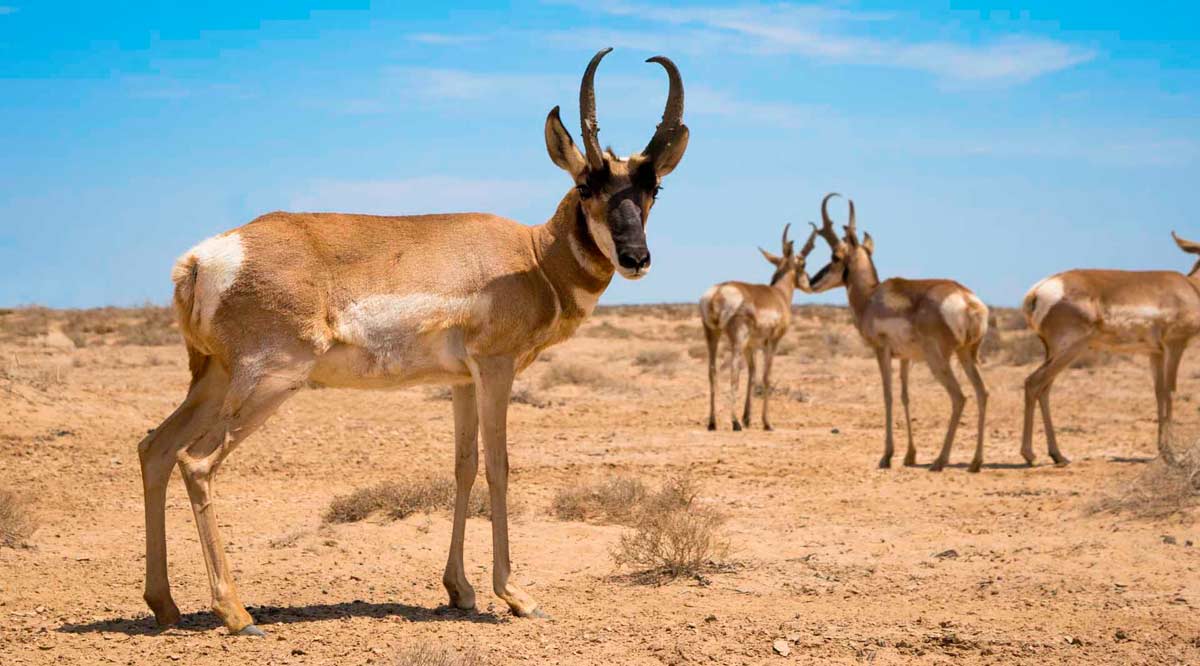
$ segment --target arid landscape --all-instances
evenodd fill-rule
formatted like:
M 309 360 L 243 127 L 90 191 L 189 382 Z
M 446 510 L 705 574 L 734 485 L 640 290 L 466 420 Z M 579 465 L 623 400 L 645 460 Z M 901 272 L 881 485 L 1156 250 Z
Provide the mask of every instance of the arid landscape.
M 774 431 L 705 431 L 708 389 L 703 340 L 694 305 L 601 308 L 571 341 L 549 351 L 519 379 L 509 417 L 515 580 L 537 598 L 551 620 L 516 620 L 490 591 L 491 537 L 482 494 L 467 525 L 467 571 L 479 595 L 478 613 L 448 609 L 441 581 L 452 522 L 444 507 L 453 472 L 453 424 L 448 390 L 429 386 L 385 393 L 314 388 L 300 393 L 232 456 L 218 479 L 218 512 L 243 599 L 267 638 L 232 638 L 209 611 L 208 584 L 186 493 L 177 481 L 171 486 L 167 518 L 172 584 L 185 620 L 161 632 L 141 599 L 144 567 L 142 501 L 136 444 L 182 400 L 189 379 L 186 356 L 166 308 L 65 311 L 21 308 L 0 313 L 0 664 L 20 664 L 610 664 L 909 663 L 948 664 L 1200 664 L 1200 533 L 1193 519 L 1194 488 L 1153 464 L 1155 403 L 1144 359 L 1090 356 L 1061 377 L 1054 390 L 1056 424 L 1069 467 L 1050 466 L 1039 424 L 1036 468 L 1026 468 L 1019 454 L 1021 385 L 1042 354 L 1016 311 L 996 311 L 982 366 L 992 394 L 984 471 L 967 474 L 975 433 L 973 404 L 966 410 L 950 469 L 935 475 L 920 467 L 877 470 L 884 429 L 877 368 L 840 307 L 799 307 L 775 366 Z M 921 464 L 936 456 L 949 410 L 948 398 L 919 365 L 913 374 L 914 425 Z M 1181 451 L 1200 433 L 1200 364 L 1185 358 L 1176 410 Z M 726 414 L 726 373 L 721 374 L 720 414 Z

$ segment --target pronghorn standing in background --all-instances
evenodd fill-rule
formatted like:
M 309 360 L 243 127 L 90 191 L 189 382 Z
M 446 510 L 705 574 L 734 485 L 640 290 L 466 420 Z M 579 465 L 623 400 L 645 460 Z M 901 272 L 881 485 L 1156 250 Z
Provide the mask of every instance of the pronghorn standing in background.
M 770 375 L 774 356 L 779 342 L 788 330 L 791 318 L 791 305 L 795 289 L 807 290 L 804 268 L 805 259 L 815 245 L 816 227 L 799 254 L 794 254 L 792 241 L 788 240 L 789 223 L 783 231 L 781 257 L 759 248 L 764 257 L 777 268 L 768 285 L 732 281 L 720 283 L 709 288 L 700 300 L 700 313 L 707 344 L 710 393 L 709 430 L 716 430 L 716 392 L 718 344 L 723 332 L 728 338 L 731 358 L 730 411 L 732 426 L 735 431 L 749 426 L 756 369 L 755 352 L 761 348 L 764 356 L 762 421 L 764 429 L 771 430 L 768 411 L 771 386 Z M 749 377 L 743 414 L 740 423 L 737 414 L 739 378 L 743 363 L 747 365 Z
M 988 309 L 968 288 L 951 280 L 914 280 L 892 278 L 880 283 L 873 261 L 874 241 L 868 233 L 860 241 L 857 235 L 854 204 L 849 200 L 849 217 L 844 238 L 838 238 L 827 210 L 828 201 L 837 194 L 829 194 L 823 199 L 821 208 L 823 223 L 820 233 L 832 249 L 831 262 L 810 279 L 812 292 L 821 292 L 844 285 L 855 324 L 862 337 L 875 352 L 882 377 L 886 419 L 885 451 L 878 466 L 889 468 L 894 451 L 892 380 L 892 358 L 900 358 L 901 399 L 904 409 L 908 444 L 904 464 L 910 466 L 916 464 L 916 451 L 913 444 L 908 391 L 909 372 L 912 361 L 923 359 L 951 397 L 952 411 L 942 451 L 930 466 L 930 471 L 941 471 L 947 463 L 966 399 L 952 369 L 951 358 L 957 356 L 974 389 L 978 404 L 978 433 L 976 450 L 968 471 L 977 473 L 982 466 L 988 391 L 978 367 L 980 347 L 988 326 Z
M 1168 463 L 1175 461 L 1170 446 L 1173 400 L 1180 361 L 1191 339 L 1200 333 L 1200 260 L 1187 275 L 1172 271 L 1074 270 L 1048 277 L 1030 289 L 1023 302 L 1023 311 L 1031 328 L 1037 333 L 1046 348 L 1046 359 L 1025 381 L 1024 425 L 1021 454 L 1031 466 L 1035 460 L 1032 444 L 1035 402 L 1040 405 L 1049 453 L 1056 465 L 1070 462 L 1058 449 L 1051 417 L 1049 395 L 1055 377 L 1088 349 L 1149 355 L 1157 404 L 1157 446 L 1160 456 Z M 1182 251 L 1200 255 L 1200 245 L 1171 234 Z
M 593 77 L 606 48 L 591 60 L 581 82 L 580 107 L 584 153 L 579 152 L 554 108 L 545 121 L 545 141 L 551 160 L 570 175 L 574 182 L 547 223 L 534 227 L 479 213 L 394 217 L 321 213 L 274 213 L 205 241 L 182 256 L 174 268 L 175 305 L 189 356 L 192 383 L 181 406 L 138 445 L 145 496 L 146 544 L 146 600 L 161 625 L 175 624 L 181 618 L 168 584 L 164 512 L 167 485 L 173 466 L 179 466 L 193 507 L 209 578 L 214 611 L 232 633 L 262 635 L 240 601 L 218 530 L 212 479 L 226 456 L 308 381 L 329 386 L 379 388 L 432 383 L 453 385 L 457 490 L 448 560 L 443 580 L 453 606 L 473 609 L 477 599 L 464 571 L 463 544 L 468 499 L 478 466 L 478 434 L 482 433 L 492 517 L 494 591 L 519 616 L 541 615 L 537 602 L 511 582 L 506 505 L 507 482 L 506 415 L 514 375 L 532 363 L 542 349 L 567 339 L 590 313 L 616 271 L 631 280 L 643 277 L 651 264 L 644 229 L 661 180 L 680 163 L 690 135 L 682 120 L 684 96 L 679 70 L 665 57 L 650 58 L 668 71 L 669 89 L 663 119 L 645 150 L 623 159 L 601 149 L 597 134 Z

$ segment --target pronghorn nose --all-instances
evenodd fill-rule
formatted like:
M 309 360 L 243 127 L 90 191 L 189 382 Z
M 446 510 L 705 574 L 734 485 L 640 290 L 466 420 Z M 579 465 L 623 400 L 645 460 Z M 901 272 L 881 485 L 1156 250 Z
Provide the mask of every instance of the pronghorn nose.
M 623 251 L 619 253 L 618 260 L 621 267 L 632 270 L 639 270 L 649 266 L 651 260 L 649 251 L 644 248 L 640 249 Z

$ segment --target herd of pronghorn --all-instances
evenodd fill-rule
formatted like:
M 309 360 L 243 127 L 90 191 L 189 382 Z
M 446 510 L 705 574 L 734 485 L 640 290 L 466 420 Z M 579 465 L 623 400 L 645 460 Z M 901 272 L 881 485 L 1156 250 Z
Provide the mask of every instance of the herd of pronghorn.
M 508 545 L 506 416 L 513 379 L 545 349 L 570 337 L 589 315 L 615 274 L 638 280 L 651 268 L 644 227 L 663 180 L 680 163 L 688 144 L 682 79 L 674 63 L 662 56 L 648 60 L 665 68 L 670 85 L 662 120 L 645 148 L 625 158 L 599 146 L 593 79 L 607 48 L 594 56 L 584 72 L 579 99 L 583 151 L 575 144 L 555 107 L 545 120 L 545 142 L 550 158 L 573 182 L 546 223 L 530 227 L 492 215 L 474 213 L 395 217 L 323 213 L 272 213 L 198 244 L 179 258 L 173 270 L 174 304 L 189 358 L 191 383 L 185 400 L 138 446 L 145 500 L 146 572 L 144 597 L 161 626 L 181 620 L 168 583 L 164 509 L 168 480 L 178 466 L 190 498 L 209 576 L 213 610 L 232 633 L 262 635 L 240 601 L 215 516 L 213 480 L 224 459 L 288 398 L 309 382 L 328 386 L 382 388 L 435 383 L 453 387 L 456 495 L 451 541 L 443 580 L 451 606 L 474 609 L 477 597 L 464 568 L 463 545 L 470 492 L 477 476 L 480 438 L 491 506 L 494 592 L 519 616 L 543 615 L 536 601 L 513 583 Z M 953 408 L 945 443 L 932 468 L 944 467 L 966 399 L 950 367 L 957 356 L 976 393 L 979 415 L 978 442 L 970 470 L 980 470 L 987 390 L 978 368 L 978 352 L 987 328 L 988 309 L 968 288 L 949 280 L 878 279 L 873 263 L 874 241 L 857 230 L 853 202 L 840 237 L 828 213 L 829 194 L 821 205 L 823 222 L 797 254 L 785 228 L 780 256 L 762 251 L 776 269 L 769 286 L 727 281 L 706 292 L 700 306 L 709 350 L 710 429 L 715 428 L 716 351 L 721 334 L 730 340 L 734 397 L 744 362 L 754 376 L 754 349 L 764 349 L 763 383 L 768 385 L 774 352 L 789 326 L 793 291 L 820 292 L 844 286 L 857 329 L 877 355 L 883 381 L 886 415 L 885 468 L 893 456 L 891 360 L 898 359 L 908 442 L 905 464 L 916 462 L 908 413 L 908 381 L 911 362 L 922 359 L 950 394 Z M 1047 360 L 1026 381 L 1023 456 L 1032 463 L 1032 410 L 1040 404 L 1052 459 L 1063 464 L 1050 423 L 1048 391 L 1056 375 L 1088 348 L 1123 349 L 1151 354 L 1159 407 L 1159 452 L 1166 457 L 1172 394 L 1183 349 L 1200 328 L 1200 292 L 1189 277 L 1172 272 L 1072 271 L 1048 278 L 1029 291 L 1023 309 L 1047 348 Z M 804 266 L 819 234 L 832 252 L 829 263 L 809 278 Z M 750 421 L 750 391 L 741 417 L 731 408 L 734 429 Z M 1175 238 L 1182 250 L 1200 255 L 1200 246 Z M 771 428 L 764 396 L 763 426 Z

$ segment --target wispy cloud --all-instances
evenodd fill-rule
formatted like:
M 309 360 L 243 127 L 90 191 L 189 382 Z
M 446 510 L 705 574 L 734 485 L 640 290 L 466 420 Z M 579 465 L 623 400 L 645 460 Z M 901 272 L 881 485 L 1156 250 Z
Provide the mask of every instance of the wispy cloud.
M 1094 49 L 1034 36 L 1015 36 L 980 44 L 935 40 L 906 41 L 862 35 L 858 24 L 896 21 L 897 14 L 865 12 L 811 5 L 781 5 L 714 8 L 661 8 L 622 2 L 600 5 L 573 3 L 583 8 L 663 24 L 674 29 L 655 40 L 643 32 L 623 41 L 626 46 L 656 50 L 652 45 L 667 39 L 689 44 L 691 50 L 733 49 L 761 54 L 794 54 L 834 63 L 901 68 L 927 72 L 951 83 L 1016 84 L 1087 62 L 1097 57 Z
M 17 7 L 11 6 L 0 6 L 0 15 L 9 15 L 17 13 L 19 11 Z
M 289 209 L 313 211 L 348 210 L 370 214 L 417 214 L 434 212 L 513 211 L 522 209 L 532 200 L 552 200 L 564 190 L 561 182 L 511 179 L 474 179 L 443 176 L 429 176 L 407 179 L 354 181 L 326 180 L 309 183 L 302 192 L 291 196 Z
M 490 39 L 488 35 L 474 34 L 425 33 L 414 33 L 405 36 L 405 39 L 412 42 L 429 45 L 446 46 L 459 46 L 484 42 Z

